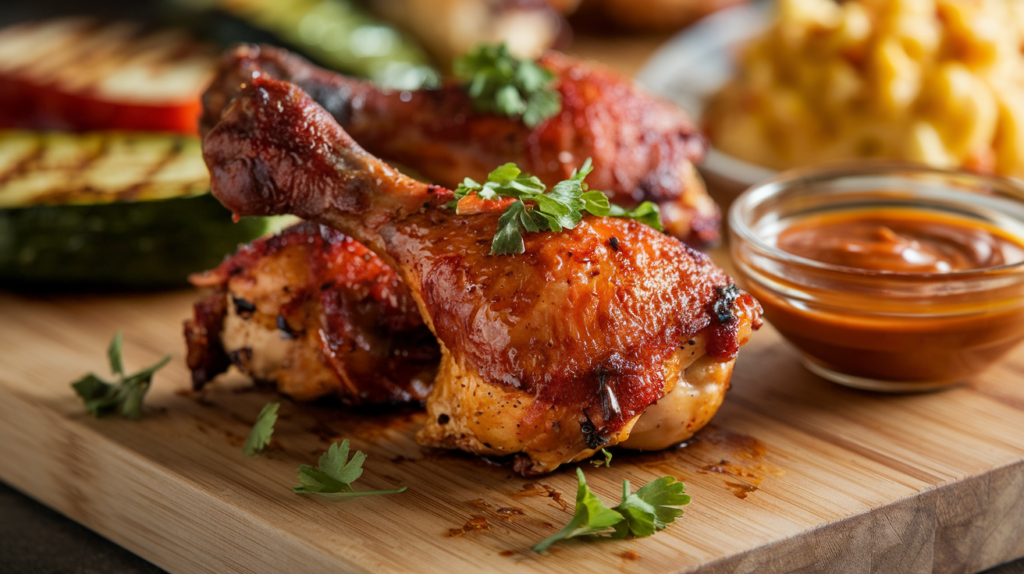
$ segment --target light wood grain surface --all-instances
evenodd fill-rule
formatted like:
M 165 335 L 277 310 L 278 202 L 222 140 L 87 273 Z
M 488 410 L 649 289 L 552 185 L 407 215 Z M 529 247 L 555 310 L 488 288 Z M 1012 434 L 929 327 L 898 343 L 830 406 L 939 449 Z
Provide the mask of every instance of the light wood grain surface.
M 567 572 L 878 573 L 975 572 L 1024 554 L 1024 349 L 964 386 L 940 393 L 912 396 L 881 396 L 837 387 L 802 370 L 794 353 L 768 325 L 742 351 L 727 400 L 709 427 L 680 449 L 640 455 L 617 452 L 611 469 L 583 465 L 592 488 L 607 501 L 617 500 L 624 477 L 636 485 L 669 473 L 685 481 L 693 499 L 683 519 L 655 537 L 630 541 L 569 542 L 540 557 L 528 549 L 569 521 L 576 484 L 572 469 L 531 481 L 514 476 L 508 468 L 463 455 L 421 448 L 412 439 L 423 415 L 414 411 L 366 416 L 333 405 L 296 405 L 235 375 L 196 395 L 190 394 L 180 327 L 196 294 L 184 292 L 155 295 L 38 297 L 0 293 L 0 478 L 171 572 Z M 89 370 L 105 375 L 105 345 L 117 329 L 124 330 L 127 367 L 139 368 L 170 352 L 174 361 L 157 375 L 142 422 L 90 418 L 68 384 Z M 298 464 L 312 464 L 331 443 L 343 437 L 369 455 L 360 488 L 410 487 L 404 494 L 334 502 L 292 494 Z M 578 50 L 632 73 L 655 48 L 657 41 L 584 42 Z M 259 409 L 271 399 L 283 402 L 272 448 L 264 457 L 243 458 L 240 447 Z M 489 528 L 466 531 L 462 527 L 481 516 Z M 500 512 L 511 507 L 523 511 L 521 516 Z
M 638 485 L 668 473 L 684 480 L 694 500 L 681 521 L 654 537 L 634 541 L 574 542 L 555 547 L 549 556 L 533 555 L 529 546 L 558 530 L 570 518 L 576 478 L 571 470 L 531 481 L 514 476 L 508 468 L 463 455 L 421 448 L 412 440 L 422 416 L 414 411 L 370 416 L 328 405 L 299 405 L 284 400 L 273 446 L 266 456 L 245 459 L 240 447 L 261 405 L 280 398 L 233 376 L 197 396 L 190 393 L 179 326 L 195 294 L 186 292 L 147 296 L 47 298 L 0 294 L 0 478 L 172 572 L 478 572 L 974 572 L 1024 554 L 1024 353 L 1019 353 L 965 386 L 939 393 L 913 396 L 879 396 L 834 386 L 802 370 L 794 354 L 768 326 L 741 353 L 731 393 L 710 427 L 681 449 L 640 455 L 617 452 L 611 468 L 584 467 L 593 489 L 608 501 L 615 500 L 623 477 Z M 116 329 L 124 329 L 127 367 L 138 368 L 170 352 L 175 360 L 156 377 L 142 422 L 89 418 L 68 383 L 90 370 L 105 374 L 105 345 Z M 297 465 L 312 463 L 331 442 L 346 437 L 369 456 L 361 488 L 410 487 L 404 494 L 336 502 L 293 495 Z M 484 517 L 489 528 L 450 536 L 475 517 Z M 566 508 L 547 495 L 547 486 L 562 495 Z M 523 516 L 504 515 L 501 508 L 519 508 Z

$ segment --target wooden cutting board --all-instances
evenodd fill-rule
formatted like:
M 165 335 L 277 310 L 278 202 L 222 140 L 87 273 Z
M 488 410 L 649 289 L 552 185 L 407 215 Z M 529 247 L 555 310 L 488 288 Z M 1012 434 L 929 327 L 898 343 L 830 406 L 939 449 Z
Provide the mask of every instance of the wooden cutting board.
M 809 374 L 769 325 L 741 353 L 727 401 L 710 426 L 681 449 L 640 455 L 617 451 L 610 469 L 583 464 L 592 488 L 607 502 L 617 500 L 624 477 L 636 486 L 668 473 L 685 481 L 693 500 L 684 517 L 664 532 L 642 540 L 575 542 L 554 546 L 549 555 L 535 555 L 529 548 L 570 520 L 576 483 L 573 467 L 541 479 L 520 479 L 507 468 L 460 454 L 421 448 L 412 440 L 423 416 L 414 411 L 369 416 L 329 405 L 297 405 L 251 385 L 242 376 L 229 377 L 202 394 L 190 394 L 180 327 L 196 294 L 187 292 L 113 297 L 34 297 L 0 293 L 0 478 L 171 572 L 652 572 L 975 572 L 1024 554 L 1024 349 L 964 386 L 942 392 L 909 396 L 883 396 L 841 388 Z M 170 352 L 174 361 L 155 378 L 142 422 L 90 418 L 68 384 L 88 371 L 106 375 L 105 346 L 117 329 L 124 329 L 127 368 L 139 368 Z M 332 441 L 348 438 L 369 456 L 359 488 L 410 487 L 404 494 L 335 502 L 292 494 L 299 464 L 313 464 Z M 241 446 L 259 409 L 270 400 L 283 400 L 271 451 L 258 458 L 243 458 Z

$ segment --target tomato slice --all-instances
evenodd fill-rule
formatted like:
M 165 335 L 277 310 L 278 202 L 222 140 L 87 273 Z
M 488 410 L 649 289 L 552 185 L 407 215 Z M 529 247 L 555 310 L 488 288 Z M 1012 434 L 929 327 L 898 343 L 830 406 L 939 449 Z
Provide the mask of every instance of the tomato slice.
M 201 102 L 199 98 L 185 101 L 149 105 L 105 100 L 83 95 L 64 92 L 54 86 L 41 86 L 0 74 L 0 127 L 9 128 L 57 130 L 68 131 L 106 130 L 158 131 L 191 134 L 198 134 L 198 120 L 201 113 Z

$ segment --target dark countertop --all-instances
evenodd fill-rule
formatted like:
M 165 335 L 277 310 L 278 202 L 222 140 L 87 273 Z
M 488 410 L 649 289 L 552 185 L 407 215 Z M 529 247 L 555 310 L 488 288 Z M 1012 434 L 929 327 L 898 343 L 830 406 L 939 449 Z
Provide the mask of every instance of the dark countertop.
M 0 482 L 0 573 L 20 574 L 160 574 L 164 571 L 73 521 L 42 505 Z

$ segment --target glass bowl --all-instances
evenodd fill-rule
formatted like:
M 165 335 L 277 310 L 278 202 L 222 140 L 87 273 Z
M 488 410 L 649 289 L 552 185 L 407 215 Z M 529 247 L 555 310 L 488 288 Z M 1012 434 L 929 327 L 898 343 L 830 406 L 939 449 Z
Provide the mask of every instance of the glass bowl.
M 804 365 L 815 374 L 844 385 L 877 391 L 906 392 L 930 390 L 962 382 L 999 359 L 1024 338 L 1024 260 L 989 268 L 929 273 L 868 270 L 829 264 L 794 255 L 778 248 L 775 241 L 781 231 L 802 218 L 848 210 L 879 209 L 921 210 L 993 227 L 1024 245 L 1024 185 L 1011 180 L 905 164 L 864 163 L 790 171 L 747 190 L 733 203 L 729 215 L 732 254 L 743 287 L 762 303 L 767 320 L 802 353 Z

